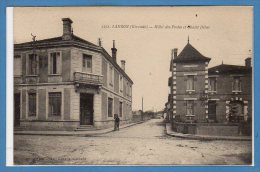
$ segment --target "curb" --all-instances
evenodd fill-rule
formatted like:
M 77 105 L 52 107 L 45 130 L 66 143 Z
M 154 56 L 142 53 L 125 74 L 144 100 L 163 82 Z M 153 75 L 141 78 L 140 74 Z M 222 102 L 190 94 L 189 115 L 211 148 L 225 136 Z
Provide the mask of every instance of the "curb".
M 86 133 L 78 133 L 74 131 L 62 133 L 62 131 L 57 131 L 61 133 L 37 133 L 36 131 L 36 133 L 32 131 L 32 132 L 25 133 L 21 132 L 14 131 L 14 135 L 34 135 L 51 136 L 74 136 L 85 137 L 96 136 L 109 133 L 114 132 L 114 130 L 113 129 L 109 130 L 108 129 L 104 129 L 104 130 L 108 130 L 109 131 L 101 131 L 94 133 L 87 133 L 87 130 Z M 144 122 L 146 121 L 142 121 L 140 122 L 134 123 L 129 125 L 123 126 L 120 128 L 122 129 L 130 127 Z
M 170 127 L 167 127 L 167 123 L 165 123 L 165 129 L 166 135 L 173 137 L 186 139 L 189 140 L 199 140 L 203 141 L 218 140 L 235 141 L 251 141 L 252 139 L 253 138 L 244 137 L 240 137 L 234 138 L 236 137 L 227 138 L 229 137 L 213 136 L 208 136 L 196 135 L 186 134 L 171 132 L 169 134 L 168 130 L 169 130 L 168 128 Z

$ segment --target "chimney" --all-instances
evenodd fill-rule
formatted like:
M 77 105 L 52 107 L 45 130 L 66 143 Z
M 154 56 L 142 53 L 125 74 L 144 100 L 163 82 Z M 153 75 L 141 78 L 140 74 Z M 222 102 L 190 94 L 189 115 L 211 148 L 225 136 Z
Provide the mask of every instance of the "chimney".
M 71 24 L 74 22 L 69 18 L 62 18 L 63 24 L 63 34 L 62 39 L 65 40 L 71 40 L 73 32 L 72 29 Z
M 245 66 L 247 67 L 251 67 L 251 58 L 249 57 L 245 59 Z
M 102 42 L 101 38 L 98 38 L 98 44 L 101 48 L 102 46 Z
M 121 60 L 121 67 L 124 72 L 125 70 L 125 62 L 126 64 L 125 60 Z
M 178 49 L 176 48 L 174 48 L 173 52 L 174 50 L 174 58 L 178 57 L 177 56 Z
M 115 40 L 113 40 L 113 48 L 111 48 L 112 52 L 112 57 L 116 62 L 117 50 L 115 47 Z

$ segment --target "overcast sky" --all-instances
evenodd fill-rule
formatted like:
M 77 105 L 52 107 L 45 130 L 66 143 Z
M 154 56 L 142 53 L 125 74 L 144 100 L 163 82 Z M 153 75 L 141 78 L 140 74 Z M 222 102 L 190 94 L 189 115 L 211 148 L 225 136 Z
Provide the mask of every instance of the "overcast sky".
M 169 90 L 167 81 L 170 74 L 169 69 L 171 53 L 171 49 L 178 48 L 178 54 L 187 43 L 188 34 L 190 39 L 190 43 L 205 56 L 212 58 L 209 67 L 223 63 L 230 64 L 244 65 L 244 59 L 252 55 L 252 45 L 253 7 L 88 7 L 36 8 L 14 8 L 14 43 L 21 43 L 27 41 L 31 41 L 31 33 L 37 36 L 36 40 L 60 36 L 62 35 L 62 23 L 61 18 L 68 17 L 73 20 L 73 28 L 74 34 L 91 42 L 97 44 L 98 37 L 102 38 L 103 46 L 111 55 L 112 40 L 116 40 L 116 48 L 118 49 L 117 60 L 119 64 L 122 59 L 126 60 L 126 72 L 132 79 L 134 83 L 133 88 L 133 110 L 141 109 L 141 105 L 142 95 L 144 98 L 144 110 L 161 110 L 167 100 Z M 144 25 L 150 28 L 137 28 L 133 29 L 127 28 L 102 28 L 102 25 L 123 25 L 139 26 Z M 162 25 L 163 28 L 155 28 L 155 25 Z M 166 24 L 170 27 L 166 29 Z M 200 26 L 205 26 L 201 29 L 200 30 Z

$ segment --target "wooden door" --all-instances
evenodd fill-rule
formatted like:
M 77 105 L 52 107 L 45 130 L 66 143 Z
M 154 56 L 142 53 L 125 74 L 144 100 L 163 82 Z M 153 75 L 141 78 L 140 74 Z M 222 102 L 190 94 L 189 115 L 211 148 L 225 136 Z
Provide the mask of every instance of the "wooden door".
M 80 125 L 93 125 L 93 94 L 91 94 L 81 93 L 80 96 Z

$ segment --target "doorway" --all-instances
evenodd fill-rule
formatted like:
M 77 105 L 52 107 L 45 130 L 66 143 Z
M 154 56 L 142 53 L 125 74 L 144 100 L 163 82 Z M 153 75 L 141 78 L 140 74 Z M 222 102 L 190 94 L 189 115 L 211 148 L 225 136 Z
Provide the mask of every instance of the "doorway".
M 94 113 L 93 106 L 93 94 L 80 93 L 80 125 L 93 125 L 93 111 Z
M 14 96 L 14 126 L 16 127 L 20 126 L 20 93 L 15 93 Z
M 208 104 L 208 120 L 212 122 L 216 122 L 216 101 L 209 101 Z

